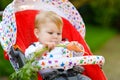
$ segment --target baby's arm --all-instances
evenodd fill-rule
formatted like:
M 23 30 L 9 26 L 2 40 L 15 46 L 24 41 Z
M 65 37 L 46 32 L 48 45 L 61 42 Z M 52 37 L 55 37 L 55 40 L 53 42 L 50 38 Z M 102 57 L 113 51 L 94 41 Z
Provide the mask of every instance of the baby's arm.
M 28 47 L 25 51 L 25 56 L 27 59 L 31 59 L 34 55 L 34 53 L 38 53 L 41 52 L 41 50 L 46 48 L 46 50 L 44 51 L 42 51 L 42 53 L 37 56 L 37 58 L 41 58 L 42 55 L 49 50 L 51 50 L 56 46 L 55 43 L 51 42 L 47 42 L 43 44 L 40 43 L 40 42 L 36 42 L 34 43 Z
M 57 45 L 56 46 L 55 42 L 45 42 L 43 45 L 43 46 L 48 48 L 48 50 L 50 50 L 54 49 Z

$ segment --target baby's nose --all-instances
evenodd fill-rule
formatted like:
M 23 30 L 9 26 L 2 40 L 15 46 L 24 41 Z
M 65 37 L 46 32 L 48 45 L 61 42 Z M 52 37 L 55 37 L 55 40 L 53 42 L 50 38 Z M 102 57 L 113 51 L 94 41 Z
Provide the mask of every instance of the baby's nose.
M 53 36 L 55 38 L 59 37 L 58 36 L 57 33 L 54 33 Z

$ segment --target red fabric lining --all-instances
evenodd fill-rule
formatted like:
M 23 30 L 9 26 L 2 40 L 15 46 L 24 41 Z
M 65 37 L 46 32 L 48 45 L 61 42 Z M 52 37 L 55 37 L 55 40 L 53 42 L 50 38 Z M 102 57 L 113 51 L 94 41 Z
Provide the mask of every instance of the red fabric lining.
M 63 19 L 64 23 L 63 32 L 63 38 L 68 38 L 69 41 L 77 41 L 83 45 L 85 49 L 86 52 L 90 54 L 88 55 L 92 55 L 92 54 L 88 46 L 85 41 L 82 37 L 83 36 L 79 35 L 78 31 L 71 25 L 73 24 L 70 24 L 67 20 Z M 93 80 L 107 80 L 103 72 L 98 65 L 85 65 L 84 67 L 85 69 L 84 74 L 88 76 Z
M 24 52 L 25 50 L 32 42 L 37 41 L 36 37 L 34 35 L 33 30 L 34 26 L 34 22 L 35 16 L 38 12 L 37 10 L 27 10 L 19 12 L 18 11 L 15 15 L 16 17 L 17 29 L 17 38 L 16 43 L 23 51 Z M 83 45 L 85 49 L 85 51 L 89 53 L 89 55 L 93 55 L 92 54 L 90 50 L 85 41 L 78 32 L 72 25 L 69 21 L 63 18 L 64 25 L 63 30 L 63 38 L 67 38 L 70 41 L 77 41 Z M 85 70 L 84 74 L 88 76 L 93 80 L 106 80 L 104 73 L 102 71 L 98 65 L 87 65 L 86 67 L 85 65 Z M 39 80 L 42 80 L 40 75 L 38 76 L 39 78 Z
M 34 30 L 34 23 L 35 15 L 39 12 L 36 10 L 27 10 L 18 12 L 15 14 L 16 18 L 17 32 L 17 36 L 16 43 L 20 48 L 23 52 L 24 52 L 27 47 L 33 42 L 37 41 L 37 39 L 34 35 L 33 28 Z

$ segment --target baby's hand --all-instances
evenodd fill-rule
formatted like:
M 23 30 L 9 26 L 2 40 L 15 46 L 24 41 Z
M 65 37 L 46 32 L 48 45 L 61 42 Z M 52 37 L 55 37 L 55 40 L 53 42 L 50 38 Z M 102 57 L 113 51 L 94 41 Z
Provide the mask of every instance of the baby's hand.
M 36 57 L 39 58 L 45 53 L 48 51 L 52 50 L 56 45 L 54 42 L 47 42 L 45 43 L 41 46 L 37 46 L 35 53 L 36 52 L 40 52 L 40 50 L 44 48 L 48 48 L 49 49 L 45 51 L 40 54 L 38 54 L 40 55 Z
M 67 49 L 70 50 L 72 50 L 78 52 L 84 52 L 84 49 L 82 45 L 75 41 L 70 42 L 67 46 Z
M 55 49 L 53 48 L 57 45 L 53 42 L 47 42 L 43 45 L 46 47 L 50 50 Z

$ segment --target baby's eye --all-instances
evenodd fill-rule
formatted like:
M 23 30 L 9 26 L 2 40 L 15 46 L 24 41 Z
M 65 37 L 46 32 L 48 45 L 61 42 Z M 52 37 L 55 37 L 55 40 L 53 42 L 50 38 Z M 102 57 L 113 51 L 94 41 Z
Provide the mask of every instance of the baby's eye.
M 48 34 L 53 34 L 53 32 L 48 32 Z
M 57 35 L 61 35 L 61 33 L 57 33 Z

